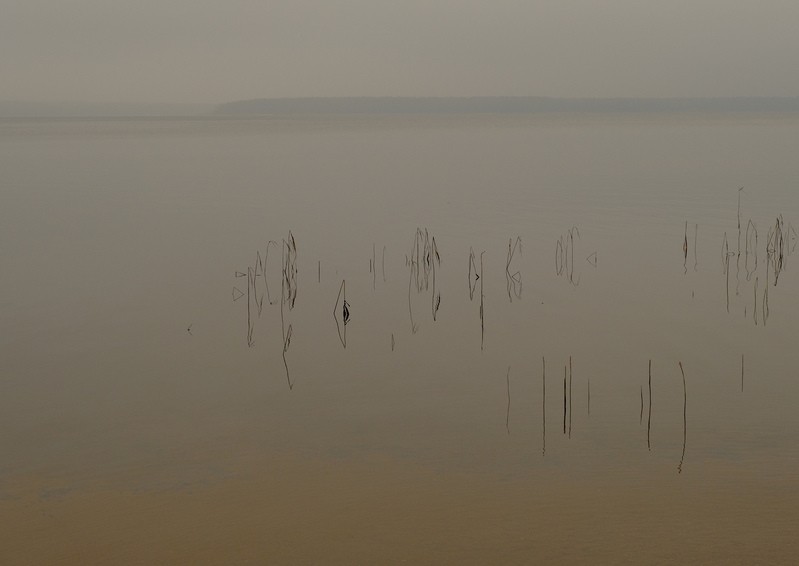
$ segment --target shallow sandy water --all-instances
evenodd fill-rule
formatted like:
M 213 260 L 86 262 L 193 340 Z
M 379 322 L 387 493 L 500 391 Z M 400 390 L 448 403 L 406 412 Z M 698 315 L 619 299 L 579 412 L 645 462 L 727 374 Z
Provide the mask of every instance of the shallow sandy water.
M 651 477 L 632 483 L 611 478 L 571 480 L 554 476 L 500 481 L 483 474 L 443 473 L 377 458 L 360 461 L 251 461 L 241 464 L 242 473 L 210 484 L 165 491 L 132 492 L 125 488 L 99 487 L 73 492 L 42 495 L 52 478 L 26 478 L 13 486 L 18 496 L 3 503 L 4 563 L 192 563 L 215 564 L 248 563 L 312 564 L 391 563 L 527 563 L 540 560 L 549 563 L 644 563 L 791 564 L 799 550 L 794 527 L 799 519 L 799 502 L 792 483 L 765 482 L 745 471 L 713 466 L 707 468 L 716 478 Z

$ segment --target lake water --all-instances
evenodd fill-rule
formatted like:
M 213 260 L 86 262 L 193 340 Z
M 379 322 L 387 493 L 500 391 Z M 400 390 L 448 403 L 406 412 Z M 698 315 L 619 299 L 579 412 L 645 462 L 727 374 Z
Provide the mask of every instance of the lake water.
M 791 563 L 799 550 L 799 371 L 799 248 L 799 116 L 791 114 L 543 114 L 495 116 L 359 116 L 97 120 L 0 120 L 0 451 L 0 555 L 5 563 L 531 563 Z

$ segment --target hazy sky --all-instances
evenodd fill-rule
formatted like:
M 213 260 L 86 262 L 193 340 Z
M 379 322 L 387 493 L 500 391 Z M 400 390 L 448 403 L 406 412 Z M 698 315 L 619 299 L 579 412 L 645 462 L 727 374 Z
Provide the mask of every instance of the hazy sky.
M 147 102 L 215 102 L 258 97 L 377 95 L 533 95 L 579 97 L 630 96 L 798 96 L 799 88 L 799 0 L 243 0 L 0 0 L 0 100 Z

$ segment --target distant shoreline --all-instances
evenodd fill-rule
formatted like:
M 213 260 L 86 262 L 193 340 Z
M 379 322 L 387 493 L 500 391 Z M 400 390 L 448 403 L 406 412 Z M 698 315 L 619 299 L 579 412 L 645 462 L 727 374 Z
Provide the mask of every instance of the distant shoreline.
M 100 103 L 8 101 L 0 101 L 0 119 L 54 119 L 87 118 L 186 117 L 207 115 L 213 112 L 216 106 L 212 104 L 146 104 L 124 103 Z
M 799 113 L 799 97 L 662 98 L 565 98 L 531 97 L 312 97 L 308 98 L 267 98 L 236 101 L 219 104 L 136 104 L 92 103 L 49 103 L 10 101 L 0 101 L 0 119 L 83 119 L 166 118 L 186 119 L 260 116 L 345 115 L 459 115 L 497 114 L 574 113 L 680 113 L 703 112 L 730 113 Z
M 572 112 L 680 112 L 703 111 L 728 112 L 799 112 L 799 97 L 746 97 L 712 98 L 582 98 L 578 99 L 535 97 L 362 97 L 325 98 L 272 98 L 245 100 L 220 104 L 213 109 L 213 115 L 312 114 L 442 114 Z

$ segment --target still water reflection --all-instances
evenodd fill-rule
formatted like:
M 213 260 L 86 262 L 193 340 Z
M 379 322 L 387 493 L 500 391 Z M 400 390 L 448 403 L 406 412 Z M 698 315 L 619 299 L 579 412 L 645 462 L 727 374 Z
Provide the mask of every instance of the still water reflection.
M 81 494 L 102 487 L 119 490 L 199 489 L 254 470 L 252 462 L 304 458 L 351 467 L 375 457 L 445 475 L 467 474 L 551 490 L 564 478 L 587 485 L 606 477 L 628 487 L 671 475 L 703 485 L 726 478 L 734 492 L 739 473 L 791 485 L 799 459 L 799 394 L 797 337 L 799 283 L 792 267 L 796 244 L 799 118 L 792 115 L 533 115 L 529 116 L 365 117 L 26 122 L 0 122 L 0 169 L 4 174 L 0 226 L 4 285 L 2 356 L 0 497 L 27 497 L 21 483 L 31 477 L 52 489 Z

